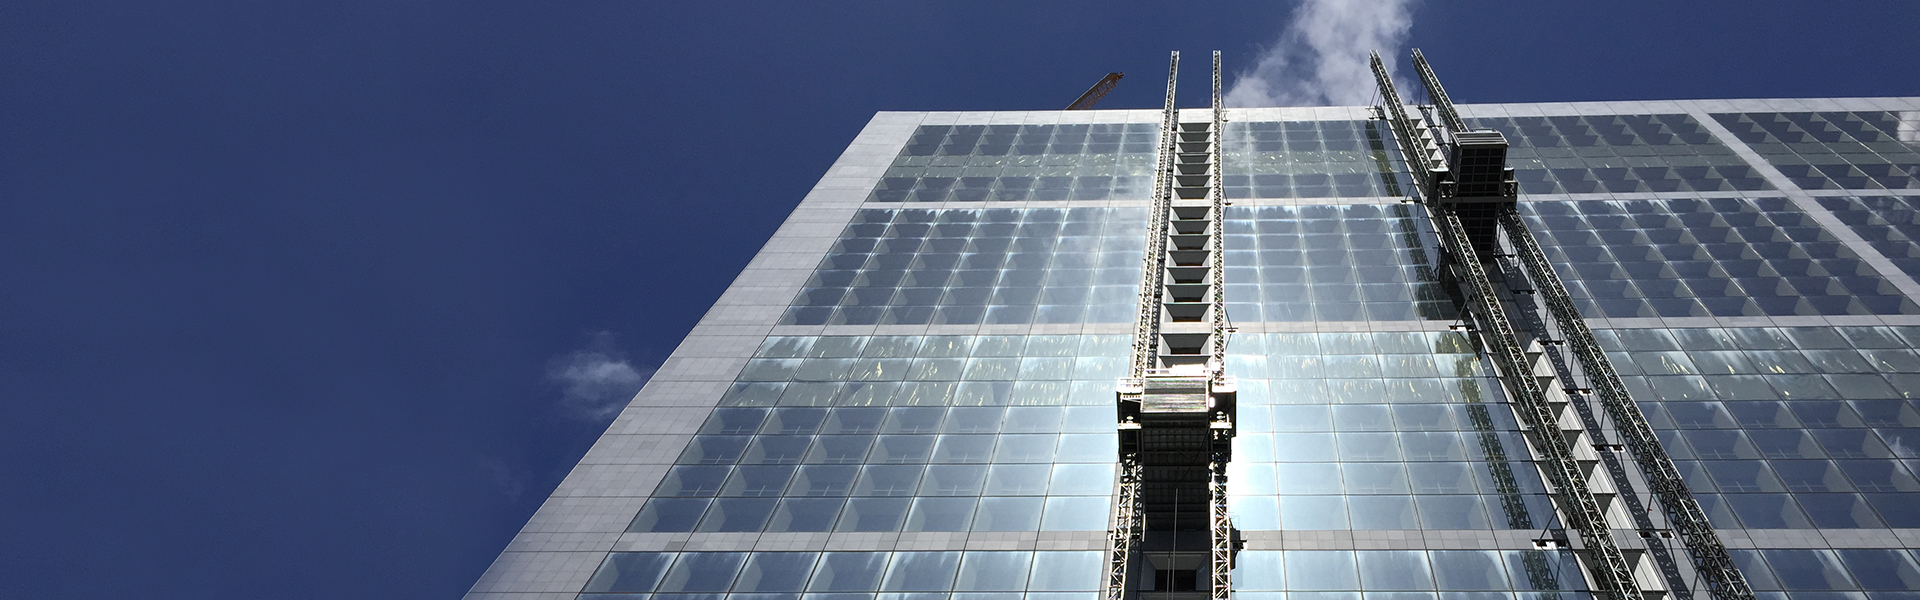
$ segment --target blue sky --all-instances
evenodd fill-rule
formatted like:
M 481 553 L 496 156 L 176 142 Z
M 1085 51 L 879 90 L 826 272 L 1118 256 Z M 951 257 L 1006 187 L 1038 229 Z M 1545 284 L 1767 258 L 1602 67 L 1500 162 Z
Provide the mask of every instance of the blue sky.
M 1293 4 L 1099 2 L 741 3 L 353 1 L 114 3 L 11 0 L 0 11 L 0 369 L 0 598 L 456 598 L 473 582 L 604 427 L 601 417 L 667 355 L 875 110 L 1049 109 L 1065 105 L 1109 70 L 1129 74 L 1101 107 L 1157 107 L 1167 50 L 1187 52 L 1184 105 L 1201 106 L 1205 52 L 1224 49 L 1229 72 L 1247 69 L 1284 31 Z M 1425 49 L 1457 102 L 1920 95 L 1920 4 L 1898 1 L 1516 2 L 1431 0 L 1413 5 L 1408 43 Z

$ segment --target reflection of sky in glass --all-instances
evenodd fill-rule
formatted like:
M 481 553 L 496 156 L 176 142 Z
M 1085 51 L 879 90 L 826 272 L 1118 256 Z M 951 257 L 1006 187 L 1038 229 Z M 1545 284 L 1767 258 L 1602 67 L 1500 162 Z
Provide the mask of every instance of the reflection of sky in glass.
M 1051 336 L 885 336 L 771 337 L 751 360 L 631 526 L 637 532 L 734 531 L 1097 531 L 1105 529 L 1117 447 L 1111 431 L 1113 381 L 1124 373 L 1127 335 Z M 1529 529 L 1546 520 L 1544 489 L 1525 458 L 1517 427 L 1462 333 L 1241 334 L 1229 344 L 1229 370 L 1240 379 L 1241 419 L 1230 486 L 1234 516 L 1241 529 Z
M 1508 163 L 1515 168 L 1522 194 L 1755 190 L 1772 189 L 1754 170 L 1686 114 L 1659 115 L 1606 115 L 1467 119 L 1469 126 L 1491 128 L 1503 132 L 1510 145 Z
M 671 593 L 727 588 L 736 593 L 838 592 L 871 596 L 877 592 L 1080 592 L 1061 598 L 1080 597 L 1099 589 L 1103 563 L 1100 551 L 924 551 L 920 552 L 614 552 L 603 562 L 581 597 L 590 600 L 630 598 L 619 594 L 653 593 L 655 598 L 701 598 Z M 1429 551 L 1339 550 L 1299 550 L 1291 551 L 1241 551 L 1232 578 L 1236 592 L 1313 592 L 1433 592 L 1576 591 L 1586 589 L 1572 553 L 1564 550 L 1443 550 Z M 1807 590 L 1818 582 L 1879 585 L 1910 573 L 1913 560 L 1902 551 L 1844 554 L 1844 562 L 1831 553 L 1803 555 L 1765 551 L 1768 561 L 1808 560 L 1810 564 L 1782 567 L 1780 580 Z M 1771 572 L 1763 572 L 1761 582 L 1774 582 Z
M 1228 208 L 1226 228 L 1226 292 L 1229 317 L 1237 322 L 1362 321 L 1398 321 L 1457 318 L 1457 312 L 1430 265 L 1435 243 L 1411 204 L 1271 207 Z
M 817 268 L 782 320 L 783 324 L 1129 323 L 1134 316 L 1144 244 L 1146 208 L 1127 208 L 896 210 L 861 210 Z
M 1920 409 L 1908 392 L 1920 387 L 1920 328 L 1846 327 L 1841 328 L 1618 330 L 1597 332 L 1635 397 L 1710 517 L 1722 528 L 1920 528 L 1920 511 L 1913 506 L 1912 494 L 1920 489 L 1912 471 L 1920 450 Z
M 1920 197 L 1886 196 L 1863 196 L 1859 197 L 1823 197 L 1818 199 L 1820 203 L 1882 255 L 1910 276 L 1920 276 L 1920 236 L 1920 223 L 1915 217 L 1920 214 Z
M 1123 123 L 1053 125 L 967 125 L 919 127 L 867 199 L 871 202 L 946 202 L 1145 199 L 1152 193 L 1158 125 L 1149 123 Z
M 1802 189 L 1920 189 L 1920 144 L 1916 144 L 1915 128 L 1920 125 L 1916 111 L 1891 112 L 1871 111 L 1863 112 L 1743 113 L 1717 114 L 1713 117 Z
M 1222 181 L 1228 198 L 1306 198 L 1403 196 L 1411 186 L 1391 131 L 1379 121 L 1258 122 L 1228 122 L 1223 147 L 1226 172 Z
M 1616 318 L 1643 317 L 1915 314 L 1920 308 L 1786 198 L 1693 199 L 1559 202 L 1533 201 L 1520 203 L 1522 214 L 1585 316 Z

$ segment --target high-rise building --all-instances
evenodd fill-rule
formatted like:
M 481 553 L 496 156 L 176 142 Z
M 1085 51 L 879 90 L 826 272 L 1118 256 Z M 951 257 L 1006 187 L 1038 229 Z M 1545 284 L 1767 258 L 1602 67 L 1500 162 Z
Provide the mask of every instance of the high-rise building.
M 1089 600 L 1109 594 L 1111 555 L 1126 550 L 1124 597 L 1206 598 L 1213 554 L 1230 556 L 1233 595 L 1262 600 L 1563 600 L 1590 597 L 1916 600 L 1920 580 L 1920 150 L 1920 98 L 1674 101 L 1451 105 L 1430 76 L 1424 105 L 1404 105 L 1389 87 L 1382 107 L 878 113 L 472 590 L 469 599 L 860 600 Z M 1231 534 L 1210 533 L 1213 473 L 1223 474 Z M 1199 455 L 1166 450 L 1181 440 L 1194 422 Z M 1204 442 L 1225 421 L 1232 455 Z M 1499 146 L 1504 163 L 1474 153 Z

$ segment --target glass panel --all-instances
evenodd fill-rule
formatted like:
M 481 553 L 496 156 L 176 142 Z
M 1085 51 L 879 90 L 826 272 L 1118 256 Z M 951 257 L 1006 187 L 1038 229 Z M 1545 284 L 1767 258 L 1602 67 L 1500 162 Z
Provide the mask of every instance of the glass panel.
M 1429 590 L 1435 587 L 1430 575 L 1425 553 L 1418 551 L 1357 551 L 1362 587 L 1369 590 Z
M 839 531 L 860 531 L 875 532 L 900 530 L 911 503 L 910 498 L 853 498 L 847 502 L 845 509 L 834 527 Z
M 953 589 L 957 591 L 1020 591 L 1024 589 L 1028 578 L 1028 571 L 1033 562 L 1033 552 L 1000 552 L 986 551 L 982 552 L 967 552 L 961 564 L 958 577 Z
M 657 592 L 725 592 L 730 587 L 746 556 L 745 552 L 691 552 L 682 554 L 659 584 Z
M 1893 549 L 1845 549 L 1837 551 L 1839 557 L 1864 590 L 1920 590 L 1920 564 L 1916 564 L 1912 556 L 1905 551 Z
M 944 498 L 939 497 L 915 498 L 904 529 L 906 531 L 967 531 L 972 518 L 976 502 L 976 498 L 966 497 Z
M 1044 499 L 1040 497 L 987 497 L 981 499 L 971 531 L 1033 531 L 1038 529 Z
M 585 592 L 652 592 L 675 556 L 670 553 L 636 552 L 616 552 L 608 555 L 584 589 Z
M 823 553 L 808 587 L 809 592 L 852 592 L 873 591 L 877 589 L 883 569 L 887 562 L 888 552 L 829 552 Z
M 1235 592 L 1270 590 L 1277 591 L 1286 589 L 1283 561 L 1283 552 L 1275 551 L 1242 551 L 1238 556 L 1231 576 Z
M 723 498 L 715 501 L 713 507 L 701 522 L 697 530 L 705 532 L 738 532 L 761 531 L 777 504 L 777 500 L 773 498 Z
M 1081 497 L 1051 497 L 1046 500 L 1045 510 L 1040 529 L 1047 531 L 1102 531 L 1107 529 L 1111 502 L 1106 495 Z
M 838 498 L 815 499 L 811 498 L 782 498 L 767 526 L 768 532 L 822 532 L 831 530 L 845 500 Z
M 1789 590 L 1839 590 L 1858 589 L 1855 584 L 1832 552 L 1819 550 L 1761 550 L 1761 554 L 1765 557 L 1783 588 Z
M 748 558 L 731 591 L 738 593 L 745 592 L 800 592 L 814 564 L 817 554 L 808 552 L 755 552 Z
M 1429 553 L 1436 582 L 1440 590 L 1504 590 L 1509 588 L 1499 553 L 1494 551 L 1433 551 Z
M 1306 591 L 1323 590 L 1333 591 L 1359 589 L 1359 581 L 1353 551 L 1290 551 L 1283 554 L 1290 589 Z
M 628 532 L 681 532 L 692 531 L 706 511 L 711 500 L 703 498 L 654 498 L 649 500 L 629 527 Z
M 1042 551 L 1034 553 L 1031 579 L 1026 588 L 1031 591 L 1093 591 L 1099 589 L 1104 571 L 1101 552 L 1077 551 Z
M 945 591 L 952 588 L 961 557 L 961 552 L 896 552 L 893 556 L 881 589 L 885 591 Z

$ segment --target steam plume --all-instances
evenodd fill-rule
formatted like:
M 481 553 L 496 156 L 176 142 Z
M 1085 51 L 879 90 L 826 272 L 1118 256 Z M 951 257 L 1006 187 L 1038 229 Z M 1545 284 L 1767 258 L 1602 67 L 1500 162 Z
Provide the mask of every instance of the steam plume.
M 1402 54 L 1411 24 L 1412 0 L 1302 0 L 1279 39 L 1264 51 L 1252 68 L 1238 74 L 1223 99 L 1227 106 L 1240 107 L 1333 105 L 1367 105 L 1376 92 L 1368 60 L 1368 51 L 1379 50 L 1384 57 Z

